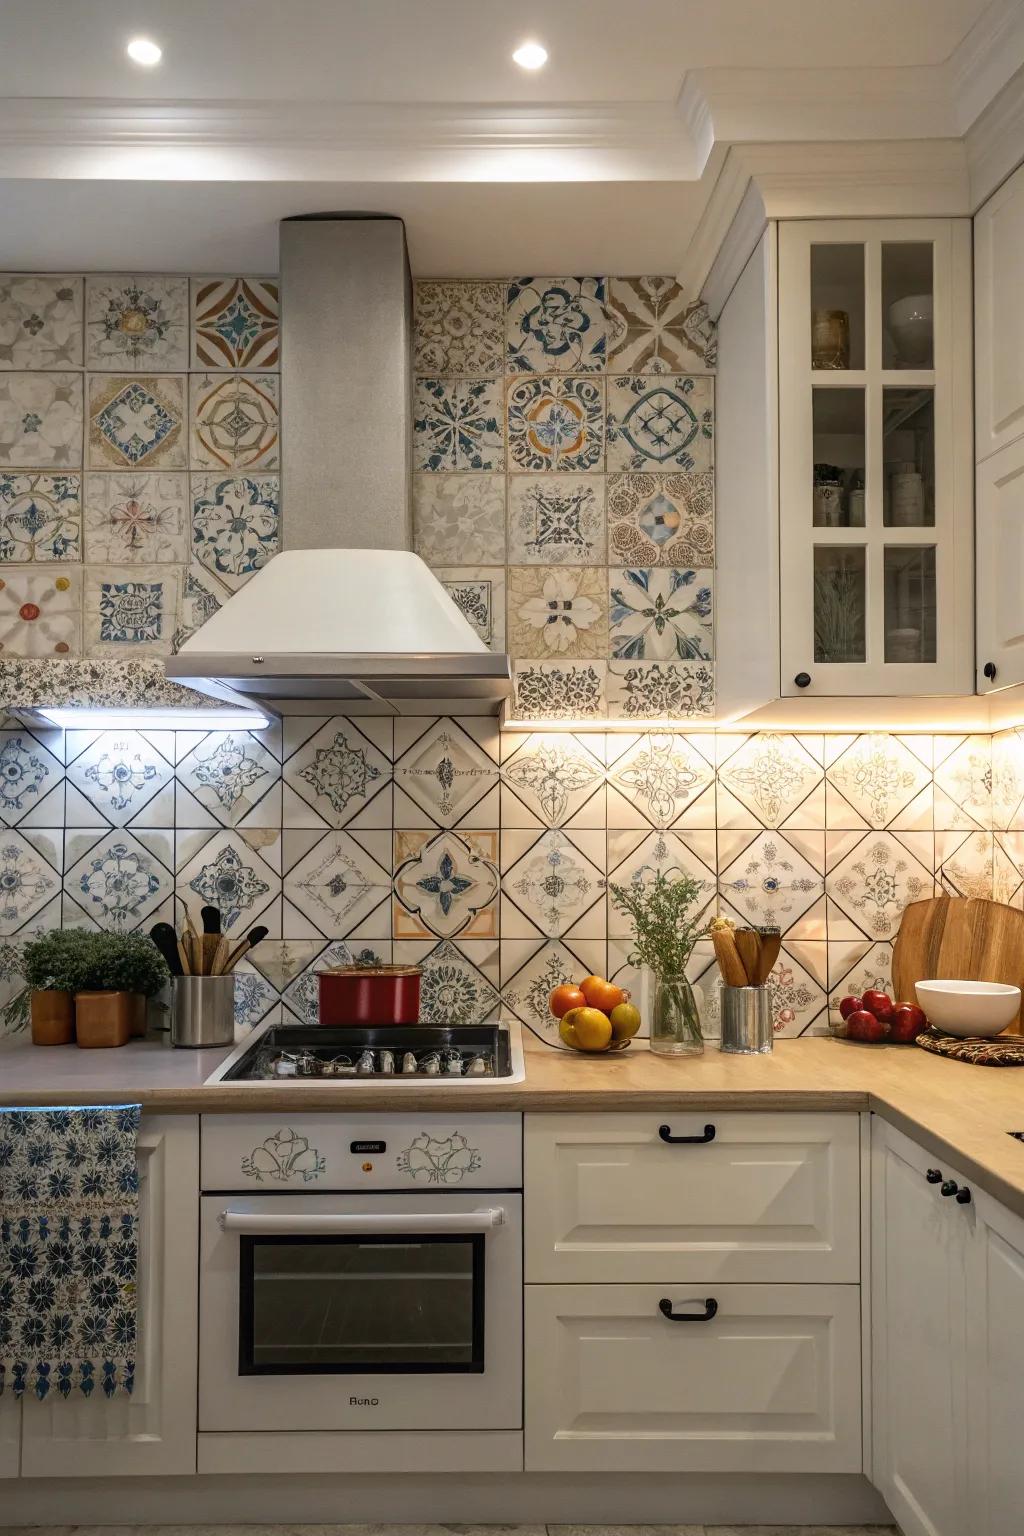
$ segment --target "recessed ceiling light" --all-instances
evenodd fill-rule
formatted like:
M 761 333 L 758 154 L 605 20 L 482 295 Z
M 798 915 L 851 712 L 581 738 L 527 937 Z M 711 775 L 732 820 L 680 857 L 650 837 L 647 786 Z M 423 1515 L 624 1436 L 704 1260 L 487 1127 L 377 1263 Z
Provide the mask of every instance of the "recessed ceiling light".
M 524 43 L 512 53 L 512 58 L 521 68 L 532 71 L 540 68 L 547 62 L 548 56 L 547 50 L 540 44 L 534 41 L 529 41 Z
M 140 37 L 131 40 L 127 45 L 126 52 L 132 61 L 144 67 L 152 67 L 159 63 L 162 56 L 162 48 L 150 39 Z

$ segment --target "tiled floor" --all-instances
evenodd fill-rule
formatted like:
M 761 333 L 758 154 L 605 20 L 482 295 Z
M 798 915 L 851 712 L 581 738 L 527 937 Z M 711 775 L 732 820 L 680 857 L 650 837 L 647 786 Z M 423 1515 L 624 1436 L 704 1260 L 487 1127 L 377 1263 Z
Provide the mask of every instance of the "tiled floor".
M 566 1525 L 485 1525 L 463 1524 L 405 1525 L 382 1524 L 326 1525 L 116 1526 L 6 1527 L 2 1536 L 900 1536 L 896 1526 L 784 1526 Z

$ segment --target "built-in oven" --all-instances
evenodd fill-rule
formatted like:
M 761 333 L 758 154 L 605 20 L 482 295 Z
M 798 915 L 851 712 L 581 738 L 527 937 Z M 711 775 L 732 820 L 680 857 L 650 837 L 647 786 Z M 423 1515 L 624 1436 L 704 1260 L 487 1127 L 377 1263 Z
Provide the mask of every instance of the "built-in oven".
M 488 1116 L 471 1137 L 449 1120 L 435 1126 L 384 1115 L 367 1124 L 295 1117 L 292 1124 L 254 1142 L 248 1127 L 239 1143 L 235 1117 L 204 1117 L 201 1237 L 199 1422 L 201 1431 L 518 1429 L 522 1421 L 522 1227 L 521 1142 L 519 1124 L 501 1127 L 495 1142 L 488 1121 L 519 1121 L 517 1116 Z M 378 1187 L 320 1192 L 317 1183 L 359 1184 Z M 479 1181 L 488 1162 L 492 1187 Z M 257 1167 L 258 1178 L 232 1171 Z M 234 1187 L 210 1190 L 210 1182 Z

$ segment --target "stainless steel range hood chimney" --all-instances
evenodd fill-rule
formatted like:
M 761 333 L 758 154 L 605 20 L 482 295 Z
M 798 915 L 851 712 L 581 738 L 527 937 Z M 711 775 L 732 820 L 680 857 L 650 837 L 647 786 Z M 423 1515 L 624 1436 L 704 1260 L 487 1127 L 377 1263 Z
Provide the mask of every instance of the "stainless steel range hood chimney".
M 426 701 L 486 700 L 495 705 L 510 692 L 509 658 L 491 652 L 411 546 L 412 378 L 411 350 L 411 286 L 403 222 L 395 217 L 327 213 L 287 219 L 279 226 L 282 309 L 282 549 L 166 663 L 168 676 L 221 698 L 255 700 L 279 708 L 298 700 L 327 700 L 398 712 Z

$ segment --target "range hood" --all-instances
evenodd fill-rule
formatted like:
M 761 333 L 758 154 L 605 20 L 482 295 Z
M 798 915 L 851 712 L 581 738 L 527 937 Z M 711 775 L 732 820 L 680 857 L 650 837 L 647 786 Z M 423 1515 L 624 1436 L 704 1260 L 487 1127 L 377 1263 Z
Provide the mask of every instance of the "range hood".
M 403 222 L 393 217 L 332 214 L 289 218 L 281 223 L 282 357 L 282 548 L 167 663 L 167 676 L 216 698 L 280 708 L 298 700 L 332 700 L 352 708 L 396 712 L 437 702 L 479 700 L 495 706 L 511 692 L 509 657 L 491 652 L 423 561 L 412 552 L 411 477 L 412 444 L 411 286 Z

